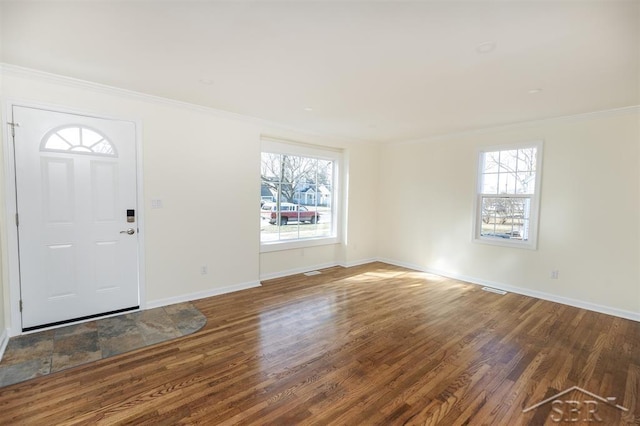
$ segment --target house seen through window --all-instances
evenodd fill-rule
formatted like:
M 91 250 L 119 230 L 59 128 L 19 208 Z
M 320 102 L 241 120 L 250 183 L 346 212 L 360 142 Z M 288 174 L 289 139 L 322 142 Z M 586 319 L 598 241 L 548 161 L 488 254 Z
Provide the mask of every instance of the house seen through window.
M 537 229 L 537 218 L 539 199 L 540 165 L 541 143 L 537 143 L 515 147 L 481 152 L 479 161 L 478 190 L 476 205 L 476 240 L 535 248 Z
M 261 243 L 265 244 L 335 238 L 337 229 L 336 180 L 338 163 L 336 158 L 325 158 L 308 153 L 299 154 L 295 147 L 291 147 L 287 153 L 283 152 L 282 145 L 274 144 L 279 148 L 269 152 L 270 144 L 263 144 L 263 151 L 261 155 L 261 186 L 260 195 Z

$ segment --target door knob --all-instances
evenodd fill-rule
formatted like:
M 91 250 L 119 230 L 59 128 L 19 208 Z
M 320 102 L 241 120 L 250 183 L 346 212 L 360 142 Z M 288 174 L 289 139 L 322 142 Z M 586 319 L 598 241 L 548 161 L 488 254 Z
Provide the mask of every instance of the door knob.
M 136 231 L 132 228 L 129 228 L 129 229 L 121 231 L 120 230 L 120 234 L 125 234 L 125 233 L 129 235 L 133 235 L 135 232 Z

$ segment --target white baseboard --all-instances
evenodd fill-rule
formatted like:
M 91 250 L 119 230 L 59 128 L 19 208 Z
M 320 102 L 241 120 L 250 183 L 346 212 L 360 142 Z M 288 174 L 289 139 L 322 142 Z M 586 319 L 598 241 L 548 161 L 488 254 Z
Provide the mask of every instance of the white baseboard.
M 0 362 L 2 359 L 9 340 L 9 328 L 2 330 L 2 332 L 0 335 Z
M 421 267 L 421 266 L 391 259 L 379 258 L 378 261 L 415 270 L 458 280 L 473 284 L 492 287 L 498 289 L 535 298 L 549 301 L 597 312 L 640 322 L 640 313 L 620 309 L 556 295 L 544 292 L 509 285 L 473 277 L 430 268 Z
M 348 268 L 362 265 L 375 262 L 379 260 L 376 258 L 370 258 L 368 259 L 363 259 L 345 262 L 340 263 L 339 265 Z
M 348 268 L 365 264 L 370 263 L 377 261 L 377 258 L 372 258 L 368 259 L 364 259 L 346 262 L 333 262 L 299 268 L 292 269 L 273 273 L 261 274 L 260 276 L 260 280 L 267 280 L 285 277 L 293 275 L 300 274 L 311 271 L 316 270 L 337 266 Z
M 327 263 L 286 270 L 272 273 L 260 274 L 260 280 L 267 280 L 289 276 L 303 273 L 315 270 L 327 268 L 337 266 L 341 266 L 336 262 Z
M 147 302 L 147 303 L 144 309 L 150 309 L 169 305 L 179 303 L 187 302 L 219 295 L 252 288 L 258 287 L 261 285 L 258 281 L 254 282 L 242 283 L 223 287 L 219 287 L 204 291 L 186 294 L 169 298 L 155 300 Z

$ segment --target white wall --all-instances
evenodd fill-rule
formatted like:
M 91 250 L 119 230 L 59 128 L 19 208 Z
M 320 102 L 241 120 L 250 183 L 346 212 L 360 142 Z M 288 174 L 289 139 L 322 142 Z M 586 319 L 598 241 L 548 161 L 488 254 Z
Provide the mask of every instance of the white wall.
M 6 268 L 4 268 L 6 256 L 5 250 L 6 246 L 6 234 L 3 227 L 1 225 L 6 223 L 4 211 L 4 204 L 0 204 L 0 281 L 4 285 L 0 286 L 0 360 L 2 356 L 2 336 L 9 323 L 9 312 L 5 308 L 5 300 L 8 300 L 8 284 L 6 287 L 4 284 L 7 280 Z M 4 133 L 3 129 L 0 129 L 0 165 L 4 164 L 4 154 L 1 149 L 4 145 Z M 0 71 L 0 99 L 2 99 L 4 95 L 3 90 L 3 75 Z M 4 185 L 0 183 L 0 202 L 4 201 Z M 2 44 L 0 41 L 0 58 L 1 56 Z M 2 111 L 2 107 L 0 104 L 0 111 Z
M 143 144 L 146 299 L 149 304 L 155 305 L 203 294 L 221 292 L 231 288 L 258 285 L 261 268 L 268 275 L 307 265 L 343 264 L 345 257 L 342 245 L 325 246 L 305 250 L 304 257 L 282 251 L 260 257 L 258 207 L 260 184 L 260 134 L 342 147 L 354 163 L 353 179 L 356 193 L 373 193 L 375 168 L 364 164 L 369 162 L 372 154 L 358 146 L 339 141 L 319 139 L 265 125 L 260 122 L 169 102 L 154 101 L 147 97 L 137 97 L 120 91 L 98 90 L 92 86 L 80 87 L 64 80 L 56 81 L 34 74 L 24 74 L 5 66 L 2 87 L 4 100 L 12 99 L 56 105 L 97 114 L 136 120 L 141 122 Z M 374 226 L 374 217 L 365 217 L 362 225 L 349 235 L 358 245 L 363 256 L 375 256 L 375 239 L 364 229 Z M 366 209 L 371 201 L 358 196 L 352 204 L 355 210 Z M 151 209 L 151 199 L 162 199 L 163 209 Z M 209 274 L 200 275 L 202 265 L 208 266 Z M 0 306 L 8 308 L 8 300 Z M 10 285 L 4 280 L 5 290 Z M 354 253 L 348 259 L 356 259 Z
M 416 143 L 384 146 L 381 151 L 379 234 L 380 256 L 393 262 L 507 288 L 640 319 L 640 115 L 637 108 L 622 113 L 596 114 L 587 117 L 541 122 Z M 540 226 L 538 251 L 491 246 L 472 242 L 473 209 L 478 149 L 487 146 L 544 139 Z M 551 269 L 559 269 L 559 280 L 550 279 Z

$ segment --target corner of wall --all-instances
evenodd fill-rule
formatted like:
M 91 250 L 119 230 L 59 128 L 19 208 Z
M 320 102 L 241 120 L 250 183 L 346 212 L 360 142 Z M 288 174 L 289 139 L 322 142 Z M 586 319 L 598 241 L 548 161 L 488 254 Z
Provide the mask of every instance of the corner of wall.
M 6 266 L 6 233 L 2 228 L 2 235 L 0 239 L 0 330 L 4 331 L 3 337 L 6 335 L 6 328 L 9 323 L 7 319 L 9 312 L 4 300 L 8 301 L 8 297 L 4 298 L 8 291 L 9 281 L 6 273 Z M 4 165 L 4 146 L 5 130 L 6 126 L 4 126 L 0 133 L 0 176 L 4 177 L 1 180 L 4 184 L 4 178 L 6 172 Z M 2 104 L 0 108 L 0 117 L 2 122 L 11 121 L 4 119 L 8 116 L 4 102 L 3 92 L 4 93 L 2 68 L 0 66 L 0 101 Z M 6 222 L 4 219 L 5 194 L 4 185 L 0 185 L 0 222 L 6 226 Z M 0 337 L 0 359 L 4 348 Z
M 0 362 L 2 359 L 9 340 L 9 330 L 7 329 L 3 329 L 0 333 Z

